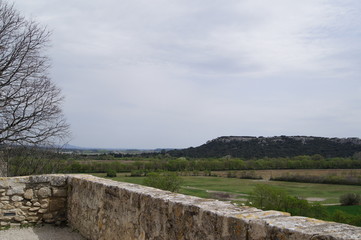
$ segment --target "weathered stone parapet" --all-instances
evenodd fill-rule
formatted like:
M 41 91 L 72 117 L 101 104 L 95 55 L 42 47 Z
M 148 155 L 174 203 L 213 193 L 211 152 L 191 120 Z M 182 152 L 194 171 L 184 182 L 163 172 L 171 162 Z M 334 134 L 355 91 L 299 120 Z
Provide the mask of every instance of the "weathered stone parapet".
M 276 239 L 346 240 L 361 239 L 361 228 L 303 217 L 290 217 L 288 213 L 273 211 L 263 211 L 250 207 L 237 207 L 230 203 L 182 195 L 156 189 L 133 184 L 116 182 L 90 176 L 74 175 L 69 177 L 68 210 L 68 223 L 75 228 L 86 237 L 90 239 L 105 239 L 109 240 L 116 239 L 196 239 L 253 240 Z
M 18 226 L 45 222 L 46 223 L 55 223 L 59 224 L 66 221 L 67 191 L 67 176 L 63 175 L 44 175 L 40 176 L 34 176 L 6 178 L 0 178 L 0 228 L 4 228 L 10 226 Z
M 350 240 L 361 239 L 361 228 L 348 225 L 329 222 L 303 217 L 292 217 L 287 213 L 276 211 L 264 211 L 251 207 L 239 207 L 227 202 L 182 195 L 134 184 L 117 182 L 87 175 L 44 175 L 40 176 L 9 178 L 0 178 L 0 223 L 2 227 L 31 223 L 47 222 L 51 223 L 67 221 L 69 225 L 77 230 L 85 237 L 92 240 L 149 240 L 175 240 L 179 239 L 200 240 L 210 239 L 235 240 L 300 240 L 304 239 L 313 240 Z

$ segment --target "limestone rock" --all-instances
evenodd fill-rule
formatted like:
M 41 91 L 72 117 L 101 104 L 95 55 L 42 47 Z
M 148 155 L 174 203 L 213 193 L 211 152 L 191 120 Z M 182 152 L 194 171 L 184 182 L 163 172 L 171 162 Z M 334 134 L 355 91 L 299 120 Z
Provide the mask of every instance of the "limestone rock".
M 59 198 L 51 200 L 50 205 L 49 203 L 49 207 L 50 211 L 55 211 L 60 210 L 65 208 L 66 204 L 66 199 L 62 198 Z
M 64 189 L 53 188 L 53 196 L 58 197 L 66 197 L 67 195 L 67 191 L 68 190 Z
M 51 196 L 51 189 L 48 187 L 43 187 L 39 189 L 37 193 L 38 197 L 41 198 L 46 198 L 50 196 Z
M 50 213 L 46 213 L 48 214 L 44 214 L 43 217 L 44 219 L 48 220 L 53 218 L 53 215 Z
M 38 213 L 42 213 L 41 214 L 48 212 L 48 209 L 39 209 Z
M 9 186 L 12 187 L 8 189 L 6 195 L 10 196 L 13 195 L 17 194 L 21 195 L 25 193 L 24 192 L 25 184 L 21 183 L 14 183 L 14 185 Z
M 30 200 L 33 198 L 34 194 L 33 189 L 27 189 L 24 194 L 24 198 Z
M 43 209 L 45 209 L 49 207 L 49 204 L 47 203 L 43 204 L 42 204 L 39 206 Z
M 30 216 L 25 219 L 31 223 L 37 222 L 39 219 L 39 217 L 35 216 Z
M 6 201 L 10 200 L 10 197 L 8 196 L 4 196 L 0 198 L 0 201 Z
M 23 200 L 23 197 L 22 197 L 15 195 L 16 196 L 12 196 L 11 200 L 15 202 L 19 202 Z
M 15 221 L 20 222 L 24 221 L 26 219 L 25 216 L 16 216 L 14 219 Z
M 34 208 L 30 208 L 29 211 L 34 212 L 39 210 L 41 208 L 37 207 L 32 207 Z

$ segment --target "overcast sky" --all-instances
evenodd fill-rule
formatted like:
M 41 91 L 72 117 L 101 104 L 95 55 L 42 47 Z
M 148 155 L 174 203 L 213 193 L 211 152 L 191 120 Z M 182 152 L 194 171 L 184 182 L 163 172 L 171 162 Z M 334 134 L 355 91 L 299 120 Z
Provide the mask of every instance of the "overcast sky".
M 230 135 L 266 136 L 287 135 L 304 135 L 338 137 L 361 137 L 361 0 L 202 0 L 16 0 L 15 7 L 28 18 L 34 19 L 52 30 L 52 47 L 47 51 L 52 61 L 51 77 L 62 90 L 65 97 L 64 112 L 71 126 L 73 137 L 70 144 L 86 147 L 142 148 L 180 148 L 200 145 L 213 138 Z

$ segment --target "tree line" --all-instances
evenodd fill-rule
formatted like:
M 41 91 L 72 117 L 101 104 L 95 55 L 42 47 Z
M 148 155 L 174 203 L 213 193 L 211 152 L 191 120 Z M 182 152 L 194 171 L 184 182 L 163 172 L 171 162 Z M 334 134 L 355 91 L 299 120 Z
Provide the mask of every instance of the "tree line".
M 212 157 L 220 157 L 228 155 L 235 157 L 247 159 L 270 157 L 292 157 L 302 155 L 309 155 L 320 154 L 326 157 L 350 157 L 356 152 L 361 152 L 361 140 L 357 138 L 335 138 L 313 137 L 291 136 L 281 136 L 277 137 L 221 137 L 207 142 L 207 143 L 197 147 L 191 147 L 186 149 L 172 150 L 166 152 L 175 157 L 207 158 Z
M 314 155 L 312 156 L 300 156 L 289 158 L 266 158 L 247 160 L 236 158 L 212 158 L 188 159 L 183 157 L 179 158 L 173 158 L 169 157 L 165 158 L 137 158 L 133 159 L 129 158 L 129 161 L 99 161 L 95 162 L 91 161 L 88 162 L 84 161 L 80 162 L 75 160 L 63 162 L 63 169 L 62 170 L 66 172 L 105 172 L 109 169 L 113 169 L 119 172 L 129 172 L 134 170 L 143 171 L 221 171 L 244 170 L 256 170 L 279 169 L 344 169 L 361 168 L 361 159 L 355 158 L 324 158 L 320 155 Z

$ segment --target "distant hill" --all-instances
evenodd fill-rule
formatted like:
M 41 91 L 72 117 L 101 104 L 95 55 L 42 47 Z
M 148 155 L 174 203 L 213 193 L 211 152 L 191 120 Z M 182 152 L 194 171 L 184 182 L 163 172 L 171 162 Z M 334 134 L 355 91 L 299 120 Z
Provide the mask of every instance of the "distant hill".
M 272 157 L 290 157 L 302 155 L 310 155 L 319 154 L 325 157 L 350 157 L 356 152 L 361 152 L 361 139 L 357 138 L 331 138 L 307 136 L 286 136 L 264 137 L 238 136 L 223 136 L 212 140 L 198 147 L 193 147 L 185 149 L 167 151 L 169 155 L 177 157 L 195 157 L 199 158 L 204 157 L 223 157 L 229 155 L 233 157 L 237 157 L 249 159 L 251 158 Z

